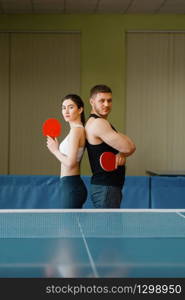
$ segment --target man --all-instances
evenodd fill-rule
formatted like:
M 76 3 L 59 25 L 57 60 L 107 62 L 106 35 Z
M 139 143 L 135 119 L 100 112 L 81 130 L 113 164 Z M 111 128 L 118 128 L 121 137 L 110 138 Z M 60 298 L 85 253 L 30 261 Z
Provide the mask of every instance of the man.
M 91 168 L 93 175 L 91 179 L 91 198 L 95 208 L 119 208 L 122 197 L 122 189 L 125 178 L 125 167 L 126 157 L 132 154 L 136 149 L 134 144 L 129 137 L 118 132 L 115 129 L 107 120 L 109 114 L 112 108 L 112 91 L 107 85 L 95 85 L 90 92 L 90 103 L 92 107 L 91 113 L 85 127 L 86 131 L 87 145 L 87 149 Z M 103 152 L 113 152 L 116 156 L 116 170 L 107 172 L 103 170 L 100 164 L 100 157 Z

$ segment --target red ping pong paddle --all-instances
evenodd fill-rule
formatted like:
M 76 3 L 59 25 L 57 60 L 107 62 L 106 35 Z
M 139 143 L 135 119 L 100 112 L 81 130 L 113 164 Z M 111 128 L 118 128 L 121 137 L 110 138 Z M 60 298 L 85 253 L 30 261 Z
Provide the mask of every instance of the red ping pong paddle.
M 103 170 L 108 171 L 112 171 L 116 169 L 116 155 L 114 153 L 110 152 L 105 152 L 101 154 L 100 159 L 100 164 L 103 169 Z
M 42 128 L 42 132 L 44 136 L 49 136 L 53 138 L 57 137 L 61 135 L 61 125 L 59 121 L 57 119 L 53 118 L 50 118 L 46 120 L 43 124 Z

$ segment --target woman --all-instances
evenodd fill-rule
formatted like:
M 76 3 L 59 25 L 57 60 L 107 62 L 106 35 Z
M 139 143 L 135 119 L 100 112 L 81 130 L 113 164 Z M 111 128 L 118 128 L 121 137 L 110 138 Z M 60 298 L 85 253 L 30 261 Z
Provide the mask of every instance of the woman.
M 58 140 L 56 138 L 54 139 L 48 136 L 47 139 L 47 146 L 50 151 L 61 163 L 61 176 L 60 180 L 61 188 L 61 204 L 62 208 L 81 208 L 86 200 L 87 194 L 87 190 L 85 185 L 80 176 L 80 163 L 84 152 L 85 144 L 85 132 L 84 125 L 85 121 L 84 112 L 84 104 L 81 98 L 77 95 L 73 94 L 69 94 L 63 98 L 62 105 L 62 114 L 66 122 L 69 122 L 70 128 L 69 133 L 59 146 Z

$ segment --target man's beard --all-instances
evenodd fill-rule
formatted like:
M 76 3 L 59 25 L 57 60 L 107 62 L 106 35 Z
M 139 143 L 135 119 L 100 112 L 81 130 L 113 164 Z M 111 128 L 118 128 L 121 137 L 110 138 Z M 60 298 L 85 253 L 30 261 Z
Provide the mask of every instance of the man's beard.
M 102 117 L 107 117 L 109 113 L 111 111 L 109 110 L 108 109 L 108 113 L 104 114 L 102 114 L 100 110 L 95 106 L 94 105 L 93 109 L 96 114 Z

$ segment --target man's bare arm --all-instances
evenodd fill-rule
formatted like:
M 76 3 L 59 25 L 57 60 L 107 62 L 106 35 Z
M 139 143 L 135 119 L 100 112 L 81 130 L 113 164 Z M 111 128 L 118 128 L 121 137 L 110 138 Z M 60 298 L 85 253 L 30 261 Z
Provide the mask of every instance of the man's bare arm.
M 93 123 L 91 128 L 91 132 L 94 136 L 95 137 L 99 138 L 106 143 L 120 152 L 127 156 L 131 155 L 136 149 L 135 145 L 131 139 L 127 136 L 112 129 L 112 128 L 107 120 L 103 119 L 96 119 Z

